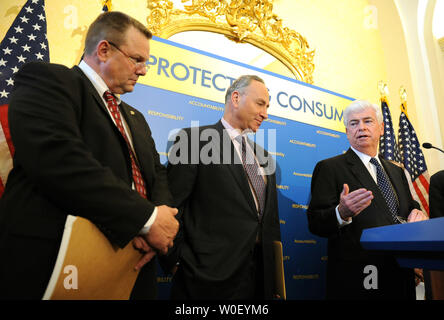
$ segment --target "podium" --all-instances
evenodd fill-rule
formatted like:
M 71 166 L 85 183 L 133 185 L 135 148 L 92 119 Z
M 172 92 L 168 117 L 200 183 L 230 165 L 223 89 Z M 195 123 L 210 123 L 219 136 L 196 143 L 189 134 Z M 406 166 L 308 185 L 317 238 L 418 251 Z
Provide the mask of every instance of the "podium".
M 360 242 L 364 249 L 386 252 L 394 255 L 401 267 L 410 268 L 421 268 L 427 270 L 444 270 L 444 217 L 417 222 L 401 224 L 365 229 L 361 236 Z M 433 299 L 444 299 L 444 273 L 441 271 L 437 272 L 433 271 L 431 274 L 431 288 Z

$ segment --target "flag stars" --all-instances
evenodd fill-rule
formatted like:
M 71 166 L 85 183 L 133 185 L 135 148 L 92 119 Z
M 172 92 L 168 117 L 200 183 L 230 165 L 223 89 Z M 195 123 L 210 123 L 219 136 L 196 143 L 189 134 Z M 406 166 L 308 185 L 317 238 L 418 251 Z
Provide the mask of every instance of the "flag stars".
M 23 55 L 19 55 L 21 56 L 17 56 L 17 58 L 19 61 L 20 62 L 25 63 L 26 57 L 23 57 Z
M 9 38 L 10 42 L 16 44 L 17 44 L 18 39 L 13 36 L 14 37 Z
M 15 27 L 14 28 L 17 34 L 18 33 L 22 33 L 23 30 L 24 29 L 19 26 Z
M 26 44 L 23 46 L 22 47 L 24 52 L 30 52 L 31 47 Z
M 43 1 L 37 0 L 27 0 L 22 10 L 16 18 L 13 24 L 9 29 L 6 37 L 0 48 L 0 74 L 1 78 L 0 85 L 0 104 L 6 103 L 10 96 L 12 89 L 15 84 L 14 76 L 19 70 L 22 65 L 30 61 L 48 61 L 49 55 L 48 56 L 49 47 L 47 42 L 46 27 L 46 18 L 44 10 Z
M 24 23 L 28 23 L 29 20 L 30 19 L 25 16 L 21 17 L 20 18 L 23 24 Z
M 36 23 L 37 24 L 32 25 L 32 26 L 34 29 L 34 31 L 40 31 L 41 27 L 41 26 Z
M 9 92 L 6 92 L 3 88 L 3 91 L 0 91 L 0 97 L 2 97 L 7 98 L 9 94 Z

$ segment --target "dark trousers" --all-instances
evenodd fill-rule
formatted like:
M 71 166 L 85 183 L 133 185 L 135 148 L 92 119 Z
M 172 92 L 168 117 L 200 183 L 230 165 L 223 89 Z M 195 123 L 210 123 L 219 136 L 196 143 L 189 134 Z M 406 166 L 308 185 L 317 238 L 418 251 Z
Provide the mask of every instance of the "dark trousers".
M 248 263 L 248 267 L 244 268 L 242 274 L 235 275 L 232 281 L 224 283 L 215 283 L 205 282 L 189 275 L 181 264 L 173 278 L 172 284 L 171 295 L 171 300 L 189 300 L 187 299 L 201 300 L 264 300 L 264 280 L 263 261 L 262 246 L 256 245 L 254 250 Z

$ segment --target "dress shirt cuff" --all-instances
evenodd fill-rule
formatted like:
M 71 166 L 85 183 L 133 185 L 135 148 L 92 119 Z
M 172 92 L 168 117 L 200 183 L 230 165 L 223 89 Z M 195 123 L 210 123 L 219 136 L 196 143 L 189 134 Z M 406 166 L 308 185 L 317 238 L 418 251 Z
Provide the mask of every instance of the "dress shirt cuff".
M 157 216 L 157 207 L 155 207 L 153 212 L 147 222 L 144 226 L 139 233 L 140 235 L 144 235 L 148 234 L 149 231 Z
M 337 206 L 336 206 L 335 210 L 338 223 L 339 223 L 339 227 L 342 227 L 351 223 L 352 221 L 352 219 L 351 219 L 347 221 L 342 219 L 339 213 L 338 209 L 339 205 Z

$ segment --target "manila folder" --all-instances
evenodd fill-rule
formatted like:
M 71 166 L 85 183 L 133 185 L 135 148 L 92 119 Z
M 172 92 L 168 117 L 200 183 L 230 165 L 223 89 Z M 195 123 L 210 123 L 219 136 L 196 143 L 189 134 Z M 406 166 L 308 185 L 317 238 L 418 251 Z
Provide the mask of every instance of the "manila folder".
M 45 300 L 88 300 L 92 299 L 109 300 L 120 300 L 129 299 L 130 295 L 138 274 L 134 267 L 142 256 L 140 252 L 134 248 L 131 241 L 124 249 L 113 246 L 99 229 L 92 223 L 86 219 L 69 215 L 66 220 L 64 233 L 54 269 L 43 298 Z

